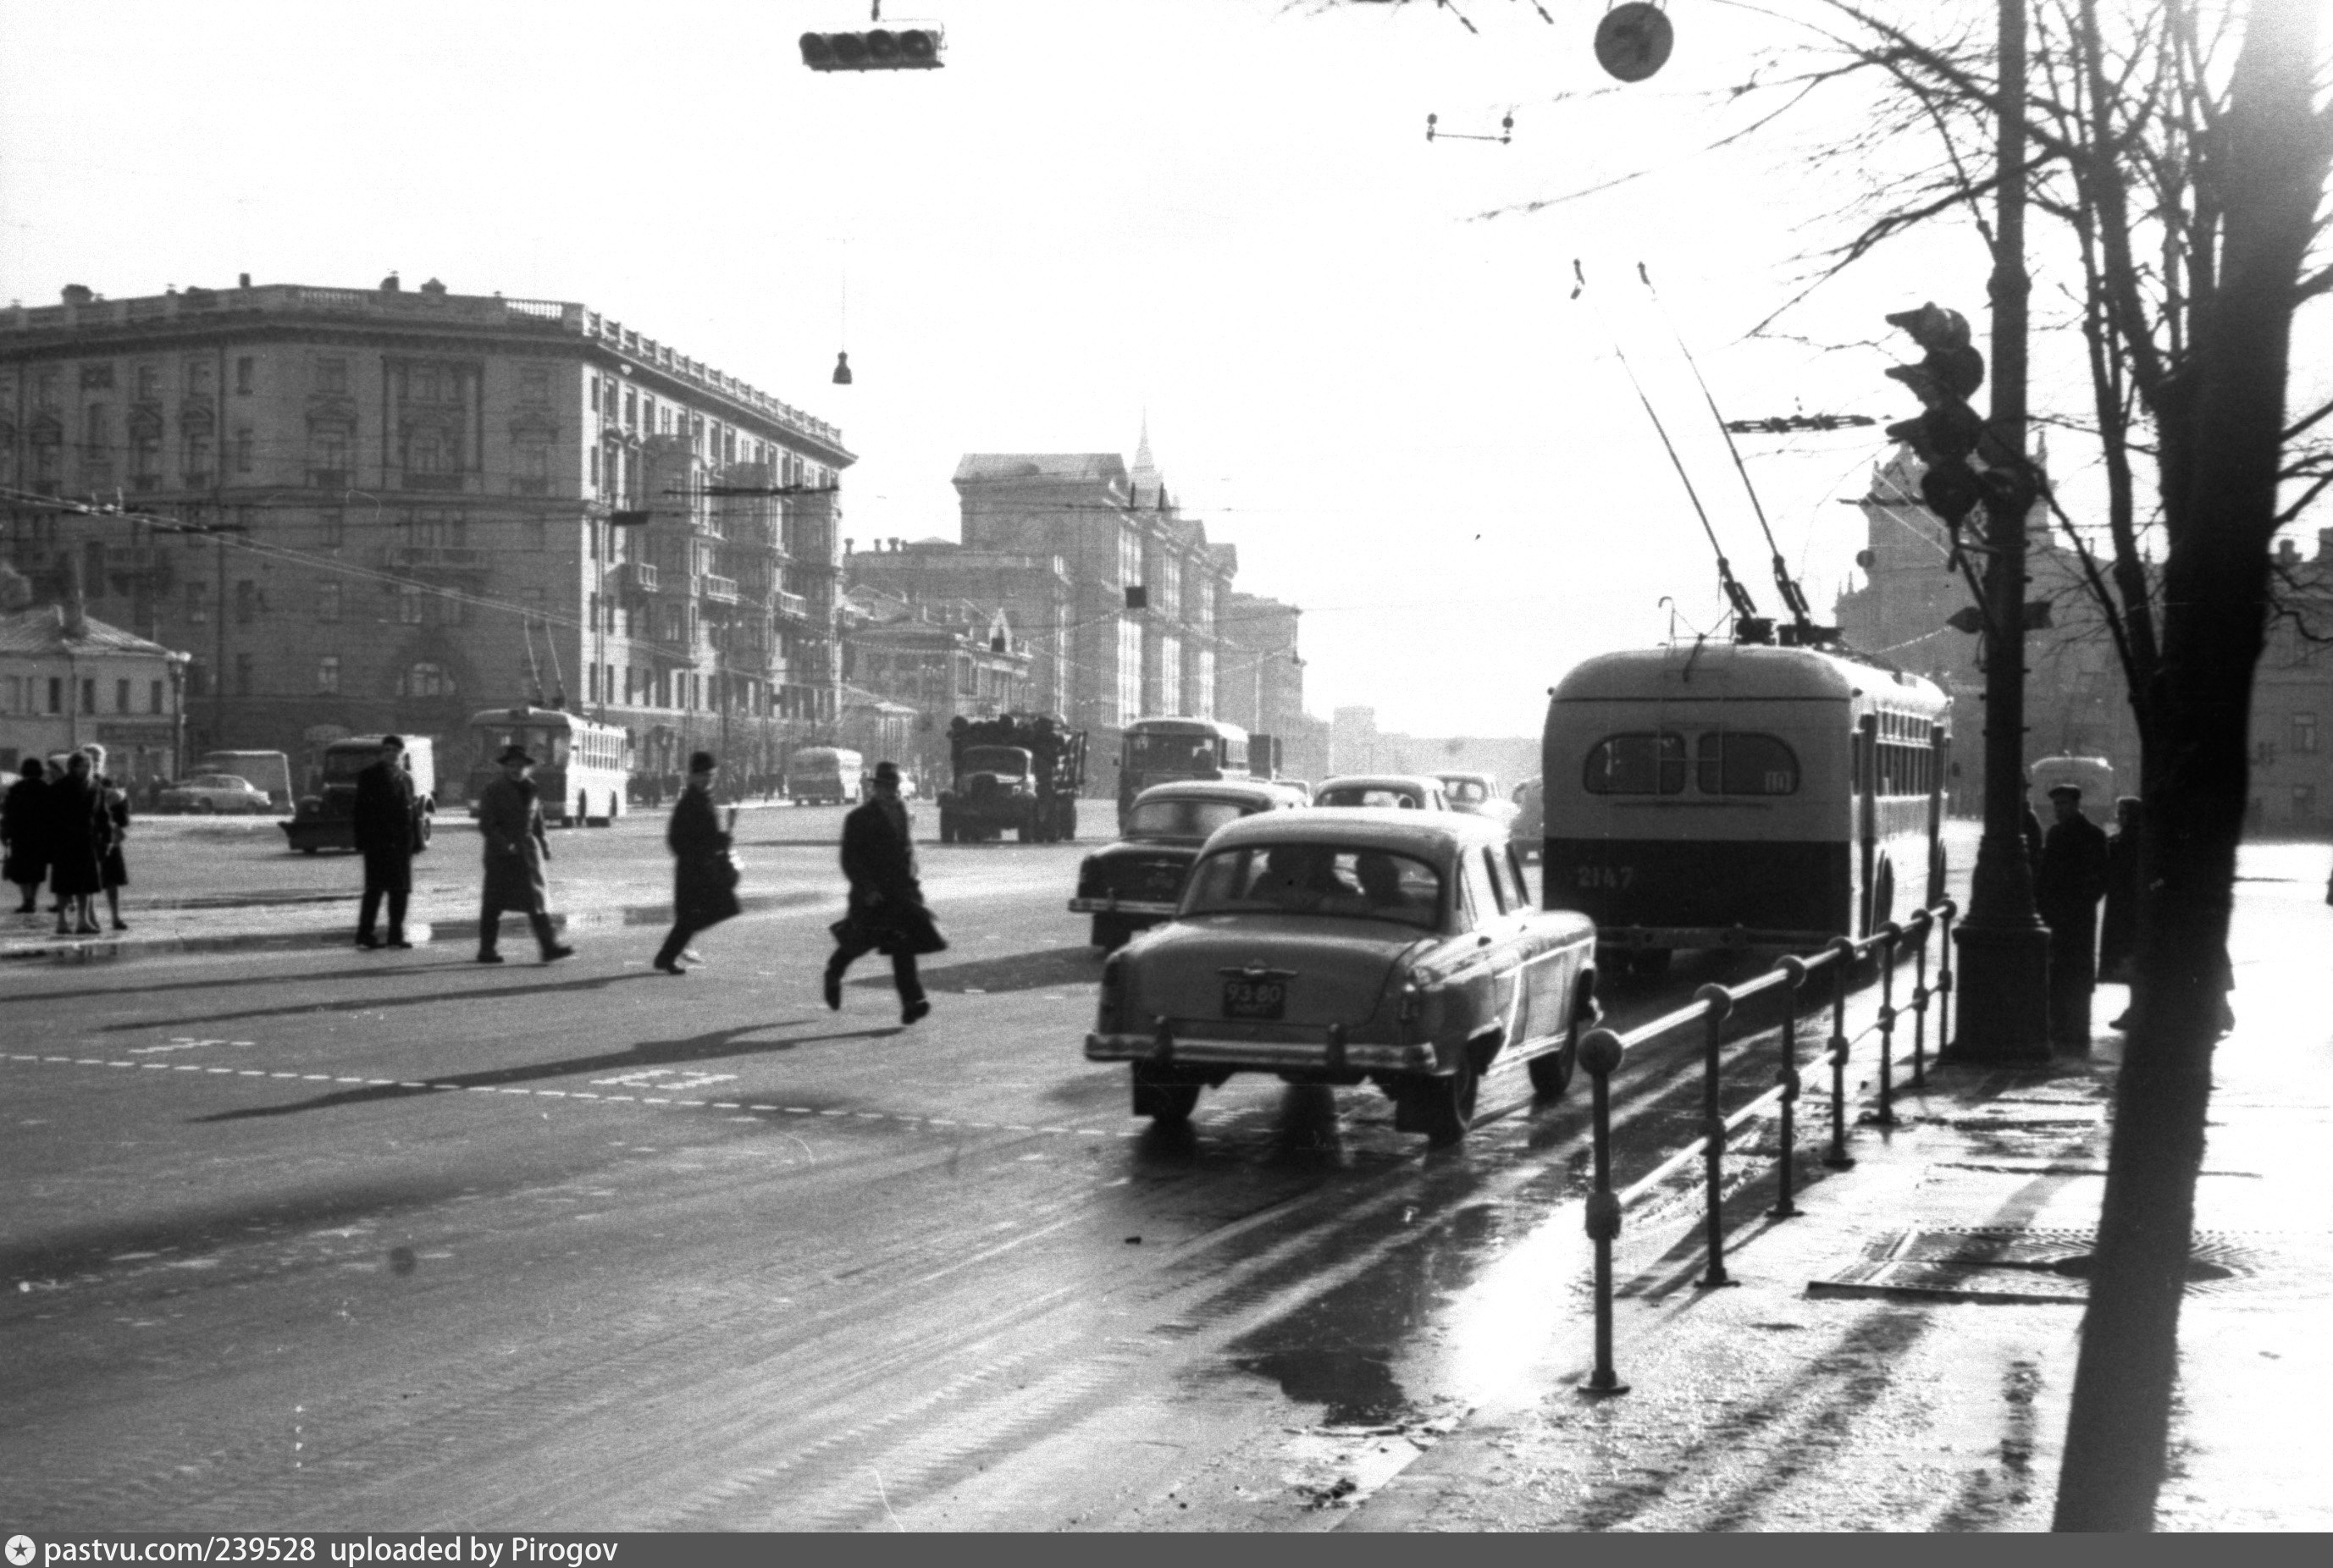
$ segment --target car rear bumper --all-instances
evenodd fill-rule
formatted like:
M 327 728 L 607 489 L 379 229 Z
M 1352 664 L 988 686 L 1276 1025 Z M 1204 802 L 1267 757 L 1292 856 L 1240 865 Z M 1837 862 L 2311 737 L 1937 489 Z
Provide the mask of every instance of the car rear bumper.
M 1157 919 L 1170 918 L 1176 913 L 1177 904 L 1171 903 L 1122 900 L 1112 895 L 1103 898 L 1077 897 L 1069 902 L 1068 908 L 1071 913 L 1147 917 Z
M 1195 1063 L 1275 1070 L 1434 1072 L 1437 1067 L 1437 1055 L 1430 1043 L 1348 1042 L 1342 1028 L 1268 1024 L 1240 1025 L 1210 1021 L 1192 1025 L 1189 1031 L 1168 1024 L 1149 1034 L 1089 1033 L 1085 1046 L 1085 1058 L 1095 1062 Z

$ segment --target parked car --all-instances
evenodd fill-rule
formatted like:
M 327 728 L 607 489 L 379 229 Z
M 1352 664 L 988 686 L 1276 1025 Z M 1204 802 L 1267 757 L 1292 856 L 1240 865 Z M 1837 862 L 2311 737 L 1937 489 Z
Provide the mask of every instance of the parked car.
M 1529 862 L 1542 856 L 1545 835 L 1543 779 L 1533 778 L 1517 786 L 1511 798 L 1518 811 L 1509 824 L 1510 841 L 1523 860 Z
M 165 813 L 236 814 L 267 813 L 274 808 L 267 793 L 239 776 L 219 773 L 197 774 L 165 788 L 158 798 L 158 808 Z
M 1174 917 L 1186 873 L 1210 836 L 1222 826 L 1256 814 L 1292 808 L 1297 803 L 1291 794 L 1272 783 L 1188 780 L 1155 785 L 1140 792 L 1129 808 L 1124 839 L 1087 857 L 1080 865 L 1076 896 L 1067 905 L 1071 912 L 1090 914 L 1092 944 L 1109 951 L 1123 944 L 1134 932 Z
M 1474 1119 L 1482 1078 L 1522 1066 L 1540 1095 L 1561 1094 L 1573 1074 L 1580 1037 L 1596 1021 L 1594 925 L 1578 913 L 1535 908 L 1503 826 L 1463 814 L 1394 809 L 1276 811 L 1225 825 L 1209 839 L 1186 881 L 1175 920 L 1139 936 L 1106 960 L 1087 1060 L 1130 1064 L 1134 1113 L 1167 1124 L 1188 1120 L 1201 1091 L 1243 1071 L 1273 1072 L 1287 1082 L 1345 1086 L 1372 1082 L 1396 1103 L 1396 1126 L 1446 1143 L 1462 1138 Z
M 1345 775 L 1325 780 L 1313 793 L 1312 805 L 1324 808 L 1378 808 L 1450 810 L 1450 803 L 1439 779 L 1426 775 Z
M 1511 820 L 1515 811 L 1514 804 L 1500 796 L 1494 777 L 1487 773 L 1454 771 L 1435 774 L 1435 778 L 1442 785 L 1451 810 L 1484 817 L 1503 823 Z

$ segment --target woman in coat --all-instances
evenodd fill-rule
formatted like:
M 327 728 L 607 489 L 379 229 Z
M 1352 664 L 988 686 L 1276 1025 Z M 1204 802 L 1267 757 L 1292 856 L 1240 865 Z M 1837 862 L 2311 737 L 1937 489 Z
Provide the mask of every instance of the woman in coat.
M 23 897 L 18 913 L 37 913 L 39 889 L 48 876 L 46 768 L 39 758 L 28 756 L 21 763 L 19 779 L 0 801 L 0 851 L 5 851 L 5 879 L 17 885 Z
M 741 913 L 734 891 L 735 871 L 728 855 L 736 816 L 733 807 L 725 829 L 709 796 L 717 764 L 711 753 L 698 751 L 690 757 L 688 779 L 668 823 L 667 844 L 675 856 L 675 924 L 653 962 L 658 970 L 677 976 L 686 973 L 679 961 L 694 934 Z
M 102 889 L 107 903 L 111 929 L 118 932 L 129 929 L 120 913 L 120 889 L 129 884 L 123 845 L 131 818 L 130 794 L 104 771 L 106 758 L 103 747 L 92 744 L 83 749 L 91 760 L 91 783 L 99 797 L 99 810 L 103 814 L 106 843 L 101 866 Z
M 110 826 L 98 791 L 92 784 L 89 757 L 78 751 L 67 758 L 65 778 L 48 786 L 47 836 L 52 891 L 58 900 L 58 934 L 96 934 L 100 929 L 93 915 L 93 898 L 103 887 L 103 860 L 110 838 Z
M 506 909 L 526 914 L 544 962 L 570 957 L 574 950 L 557 942 L 547 911 L 547 891 L 542 865 L 551 856 L 536 788 L 528 775 L 534 760 L 522 747 L 513 743 L 497 760 L 503 772 L 481 791 L 478 801 L 478 823 L 485 862 L 478 962 L 504 962 L 497 950 L 500 916 Z

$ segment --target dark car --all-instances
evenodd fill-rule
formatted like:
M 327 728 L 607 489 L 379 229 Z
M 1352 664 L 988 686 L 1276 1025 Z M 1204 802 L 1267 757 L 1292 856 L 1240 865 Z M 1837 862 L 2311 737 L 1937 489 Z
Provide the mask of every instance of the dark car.
M 1231 822 L 1263 812 L 1300 808 L 1301 803 L 1290 792 L 1268 783 L 1188 780 L 1155 785 L 1139 793 L 1129 808 L 1124 839 L 1086 858 L 1080 868 L 1077 894 L 1068 904 L 1070 911 L 1091 915 L 1091 942 L 1106 951 L 1118 948 L 1136 932 L 1172 919 L 1179 904 L 1185 877 L 1203 846 L 1216 829 Z
M 1509 823 L 1511 843 L 1525 861 L 1541 858 L 1545 836 L 1543 780 L 1534 778 L 1517 786 L 1511 798 L 1518 811 Z

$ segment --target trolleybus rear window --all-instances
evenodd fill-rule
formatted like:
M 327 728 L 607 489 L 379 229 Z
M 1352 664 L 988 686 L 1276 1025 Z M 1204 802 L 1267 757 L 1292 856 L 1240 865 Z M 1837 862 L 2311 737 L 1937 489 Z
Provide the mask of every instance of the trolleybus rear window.
M 1623 733 L 1608 737 L 1589 751 L 1584 772 L 1584 788 L 1592 794 L 1674 795 L 1683 790 L 1686 773 L 1686 756 L 1683 736 L 1671 731 Z
M 1704 733 L 1697 741 L 1697 789 L 1704 794 L 1780 796 L 1797 792 L 1800 771 L 1794 752 L 1781 739 L 1764 733 L 1725 731 Z

